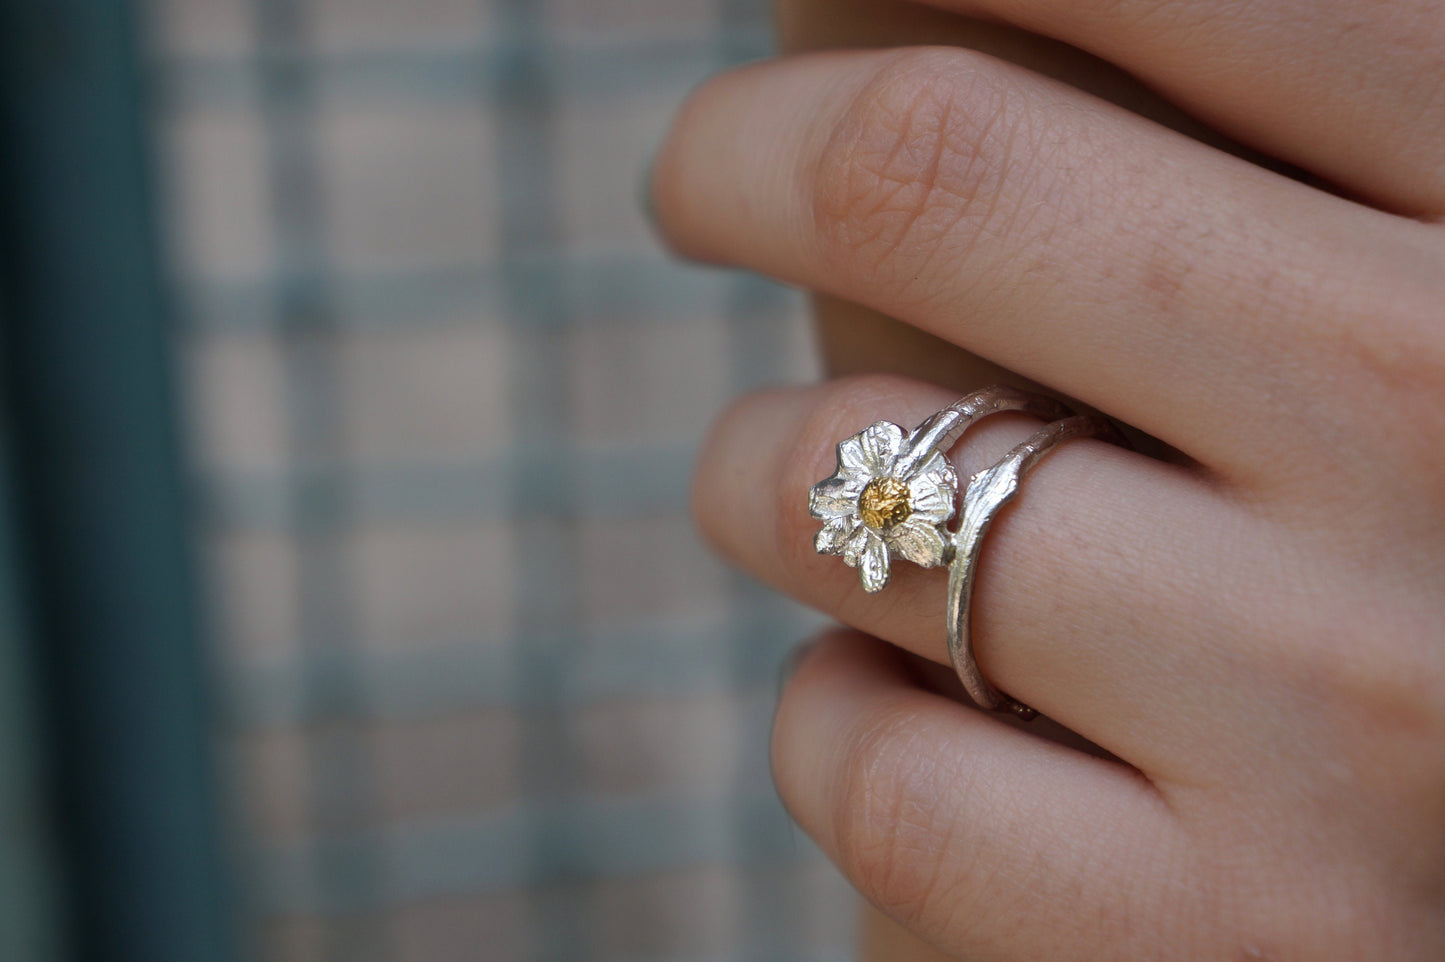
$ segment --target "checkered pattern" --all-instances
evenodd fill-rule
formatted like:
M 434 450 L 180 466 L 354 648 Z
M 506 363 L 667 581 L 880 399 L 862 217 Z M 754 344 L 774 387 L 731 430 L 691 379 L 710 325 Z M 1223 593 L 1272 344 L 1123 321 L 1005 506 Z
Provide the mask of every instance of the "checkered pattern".
M 186 324 L 180 334 L 202 488 L 231 757 L 256 958 L 284 960 L 606 960 L 837 959 L 849 955 L 851 897 L 775 802 L 766 767 L 766 736 L 781 656 L 817 620 L 721 568 L 698 542 L 685 515 L 690 457 L 710 415 L 739 390 L 812 373 L 801 300 L 755 278 L 679 267 L 658 252 L 637 210 L 636 187 L 648 153 L 682 95 L 708 72 L 767 51 L 767 9 L 755 0 L 148 0 L 174 259 Z

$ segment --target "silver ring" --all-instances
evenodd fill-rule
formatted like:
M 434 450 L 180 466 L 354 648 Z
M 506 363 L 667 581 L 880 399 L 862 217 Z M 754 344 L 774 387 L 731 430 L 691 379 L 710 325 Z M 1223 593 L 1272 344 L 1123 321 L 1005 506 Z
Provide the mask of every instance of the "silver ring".
M 889 581 L 891 559 L 901 557 L 927 568 L 945 564 L 951 555 L 948 522 L 954 517 L 959 479 L 946 454 L 969 427 L 991 414 L 1013 411 L 1027 413 L 1050 421 L 1070 416 L 1073 412 L 1055 399 L 998 385 L 971 393 L 927 419 L 906 435 L 901 425 L 881 420 L 837 445 L 837 471 L 812 487 L 809 497 L 809 512 L 824 525 L 814 540 L 819 554 L 841 556 L 848 566 L 858 568 L 863 589 L 871 594 L 882 590 Z
M 1118 440 L 1116 429 L 1104 418 L 1092 415 L 1070 417 L 1055 421 L 1015 447 L 994 466 L 973 476 L 965 493 L 959 528 L 952 538 L 947 617 L 948 651 L 953 667 L 968 694 L 978 706 L 987 710 L 1011 713 L 1030 721 L 1038 712 L 995 689 L 982 674 L 975 657 L 972 641 L 970 612 L 974 586 L 984 537 L 998 512 L 1017 495 L 1020 482 L 1046 454 L 1067 441 L 1086 436 Z
M 996 514 L 1017 492 L 1019 482 L 1047 452 L 1076 436 L 1117 436 L 1108 421 L 1098 416 L 1075 416 L 1069 407 L 1049 397 L 996 385 L 965 396 L 908 432 L 893 422 L 880 421 L 838 444 L 836 473 L 813 486 L 809 495 L 809 513 L 824 524 L 814 540 L 818 553 L 843 557 L 845 564 L 858 569 L 864 591 L 875 593 L 888 585 L 893 558 L 904 558 L 926 568 L 949 564 L 948 649 L 952 663 L 967 692 L 980 707 L 1030 718 L 1037 713 L 994 689 L 982 675 L 974 658 L 969 623 L 970 605 L 983 537 Z M 1013 450 L 992 467 L 973 476 L 964 495 L 962 512 L 957 511 L 958 477 L 946 454 L 970 426 L 987 416 L 1008 411 L 1026 413 L 1053 423 Z M 958 532 L 950 532 L 948 525 L 959 514 Z

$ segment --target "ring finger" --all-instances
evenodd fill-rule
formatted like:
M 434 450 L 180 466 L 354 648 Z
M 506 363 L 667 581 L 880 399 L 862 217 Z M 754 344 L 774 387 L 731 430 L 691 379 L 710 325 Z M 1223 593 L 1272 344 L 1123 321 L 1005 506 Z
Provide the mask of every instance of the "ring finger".
M 1229 620 L 1237 608 L 1219 599 L 1243 603 L 1261 577 L 1237 551 L 1241 539 L 1260 536 L 1231 503 L 1189 472 L 1099 442 L 1075 441 L 1052 453 L 1028 479 L 1017 501 L 995 524 L 985 547 L 973 618 L 979 663 L 995 685 L 1150 773 L 1205 750 L 1189 732 L 1207 731 L 1214 742 L 1232 719 L 1248 718 L 1251 693 L 1227 647 L 1207 642 L 1235 634 Z M 809 487 L 834 471 L 834 444 L 882 418 L 911 427 L 954 399 L 950 394 L 920 382 L 877 376 L 752 396 L 727 413 L 704 446 L 694 487 L 694 510 L 704 531 L 725 554 L 772 585 L 854 627 L 946 664 L 944 574 L 899 564 L 886 592 L 865 595 L 854 570 L 813 550 L 818 525 L 807 514 Z M 971 428 L 953 453 L 961 477 L 982 468 L 1034 429 L 1029 420 L 1000 415 Z

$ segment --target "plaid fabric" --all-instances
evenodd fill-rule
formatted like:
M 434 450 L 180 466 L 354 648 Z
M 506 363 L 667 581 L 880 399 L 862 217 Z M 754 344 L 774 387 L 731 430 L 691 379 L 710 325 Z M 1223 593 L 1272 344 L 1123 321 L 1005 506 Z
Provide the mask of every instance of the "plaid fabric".
M 257 958 L 323 960 L 572 960 L 835 959 L 849 955 L 852 898 L 776 803 L 766 768 L 766 739 L 781 657 L 817 620 L 725 570 L 700 546 L 685 515 L 688 465 L 708 419 L 732 395 L 757 384 L 810 377 L 812 364 L 801 299 L 755 278 L 679 267 L 657 250 L 637 210 L 636 187 L 647 156 L 682 95 L 706 73 L 768 51 L 766 5 L 750 0 L 149 0 L 157 99 L 188 378 L 221 670 L 229 706 L 226 733 Z

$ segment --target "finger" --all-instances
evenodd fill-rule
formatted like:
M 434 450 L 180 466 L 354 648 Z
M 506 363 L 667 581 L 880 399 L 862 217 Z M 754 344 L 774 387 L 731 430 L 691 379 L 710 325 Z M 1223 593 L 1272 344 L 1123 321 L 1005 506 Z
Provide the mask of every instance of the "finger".
M 1074 0 L 924 0 L 946 10 L 993 17 L 1085 49 L 1127 69 L 1209 123 L 1251 146 L 1310 170 L 1390 209 L 1424 215 L 1445 213 L 1445 12 L 1432 0 L 1363 5 L 1356 0 L 1273 0 L 1266 2 L 1139 0 L 1079 3 Z
M 1201 740 L 1220 741 L 1229 725 L 1250 723 L 1253 692 L 1228 648 L 1200 640 L 1227 636 L 1255 581 L 1263 581 L 1254 556 L 1238 549 L 1259 532 L 1190 472 L 1097 442 L 1075 441 L 1061 447 L 1035 469 L 1015 502 L 994 524 L 984 548 L 972 616 L 975 647 L 983 673 L 998 687 L 1147 772 L 1168 772 L 1182 757 L 1199 758 Z M 774 586 L 846 623 L 946 665 L 946 574 L 894 560 L 886 591 L 866 594 L 854 569 L 813 549 L 819 526 L 807 513 L 809 487 L 835 471 L 835 444 L 882 418 L 910 428 L 955 399 L 937 388 L 898 378 L 875 376 L 752 396 L 726 413 L 703 446 L 694 483 L 694 511 L 704 533 L 730 560 Z M 1035 427 L 1002 414 L 971 427 L 953 453 L 960 478 L 989 465 Z
M 1097 95 L 1132 112 L 1188 134 L 1191 138 L 1249 157 L 1253 162 L 1270 164 L 1272 160 L 1248 150 L 1180 109 L 1124 70 L 1078 48 L 1008 24 L 960 16 L 944 8 L 894 0 L 780 0 L 775 4 L 779 47 L 785 52 L 936 45 L 948 45 L 983 52 Z
M 1409 307 L 1390 316 L 1433 317 L 1429 281 L 1439 267 L 1435 233 L 1273 175 L 1025 71 L 966 51 L 818 54 L 745 69 L 714 81 L 689 100 L 659 157 L 653 188 L 663 230 L 684 253 L 752 267 L 858 302 L 936 333 L 1018 373 L 1097 406 L 1238 481 L 1334 456 L 1316 443 L 1317 398 L 1329 379 L 1358 378 L 1360 335 L 1398 342 L 1388 319 L 1374 323 L 1382 288 Z
M 916 686 L 903 655 L 870 637 L 844 632 L 826 637 L 805 656 L 784 692 L 774 727 L 772 758 L 777 789 L 792 815 L 871 903 L 951 956 L 974 959 L 1100 960 L 1150 957 L 1170 941 L 1159 920 L 1181 921 L 1167 879 L 1189 877 L 1195 892 L 1208 891 L 1208 880 L 1192 872 L 1184 837 L 1158 794 L 1134 771 L 1011 729 L 1004 724 Z
M 936 8 L 890 0 L 780 0 L 775 5 L 779 50 L 790 52 L 946 44 L 980 51 L 1067 83 L 1204 142 L 1267 166 L 1279 163 L 1247 149 L 1198 121 L 1116 66 L 1072 46 L 1006 24 L 965 17 Z M 830 377 L 858 373 L 899 373 L 955 389 L 961 394 L 993 384 L 1009 384 L 1037 392 L 1038 385 L 938 337 L 859 305 L 833 297 L 813 295 L 812 311 L 823 368 Z M 1135 431 L 1129 435 L 1135 449 L 1165 460 L 1177 460 L 1177 454 L 1148 436 Z

